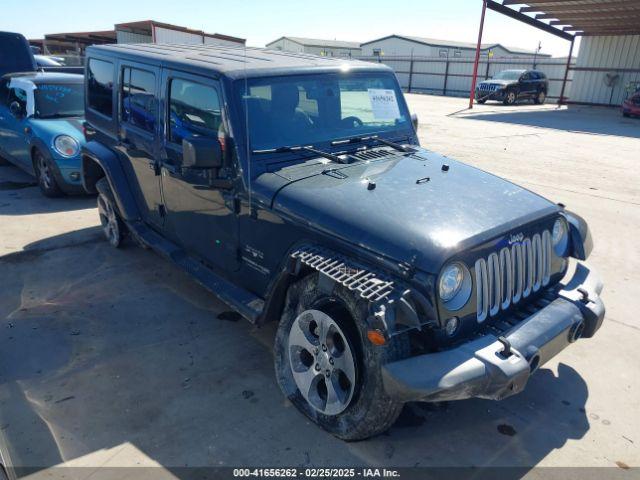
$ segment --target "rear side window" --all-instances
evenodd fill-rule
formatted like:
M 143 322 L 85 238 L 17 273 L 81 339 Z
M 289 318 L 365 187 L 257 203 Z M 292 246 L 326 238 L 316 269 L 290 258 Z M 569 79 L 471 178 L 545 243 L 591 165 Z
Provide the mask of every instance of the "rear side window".
M 169 141 L 180 145 L 183 139 L 188 139 L 196 135 L 211 138 L 217 138 L 219 129 L 222 123 L 219 96 L 215 88 L 186 80 L 178 79 L 172 79 L 170 86 L 169 113 Z
M 95 59 L 90 59 L 88 66 L 87 84 L 88 86 L 87 100 L 89 108 L 96 111 L 101 114 L 111 118 L 113 114 L 112 98 L 113 96 L 113 80 L 114 66 L 111 62 Z
M 542 72 L 536 72 L 539 79 L 546 79 L 546 75 Z
M 155 75 L 150 72 L 134 68 L 127 67 L 123 69 L 121 105 L 121 115 L 122 121 L 152 133 L 155 131 L 157 120 L 157 111 Z

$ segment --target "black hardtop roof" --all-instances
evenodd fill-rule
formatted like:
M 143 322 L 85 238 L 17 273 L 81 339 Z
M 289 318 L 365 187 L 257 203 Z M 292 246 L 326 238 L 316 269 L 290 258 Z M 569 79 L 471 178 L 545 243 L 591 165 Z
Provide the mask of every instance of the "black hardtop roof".
M 392 72 L 390 68 L 382 64 L 308 54 L 240 46 L 155 44 L 115 44 L 94 46 L 87 48 L 87 57 L 104 55 L 146 63 L 151 63 L 163 66 L 207 72 L 213 72 L 233 78 L 256 77 L 288 74 L 322 72 L 338 72 L 346 70 Z

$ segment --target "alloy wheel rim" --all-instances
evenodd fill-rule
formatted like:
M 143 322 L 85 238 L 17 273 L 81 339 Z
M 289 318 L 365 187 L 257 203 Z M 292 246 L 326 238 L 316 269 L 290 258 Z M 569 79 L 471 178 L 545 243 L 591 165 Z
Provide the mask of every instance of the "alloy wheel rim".
M 101 194 L 98 197 L 98 208 L 101 224 L 106 237 L 110 244 L 115 245 L 118 243 L 119 229 L 115 212 L 110 202 Z
M 515 103 L 515 93 L 511 92 L 508 95 L 508 102 L 512 104 L 513 103 Z
M 335 320 L 325 313 L 318 310 L 306 310 L 295 319 L 290 329 L 288 343 L 290 366 L 294 381 L 301 394 L 314 409 L 325 415 L 337 415 L 347 408 L 353 396 L 356 383 L 356 369 L 353 353 L 346 336 Z
M 52 183 L 51 178 L 51 173 L 48 164 L 43 156 L 39 154 L 38 159 L 38 165 L 39 177 L 42 184 L 46 189 L 50 188 Z

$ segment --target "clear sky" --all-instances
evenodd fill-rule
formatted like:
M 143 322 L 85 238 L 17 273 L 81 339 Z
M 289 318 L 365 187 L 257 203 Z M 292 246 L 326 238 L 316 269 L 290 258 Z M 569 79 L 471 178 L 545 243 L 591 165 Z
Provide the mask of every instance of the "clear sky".
M 296 36 L 357 41 L 363 42 L 394 33 L 399 34 L 472 42 L 476 41 L 481 8 L 481 0 L 323 0 L 315 1 L 271 0 L 267 1 L 249 0 L 102 0 L 98 1 L 80 0 L 2 0 L 2 14 L 0 18 L 0 30 L 20 32 L 28 38 L 41 38 L 46 33 L 54 33 L 111 29 L 117 23 L 150 19 L 214 33 L 221 33 L 246 38 L 248 45 L 261 47 L 281 36 Z M 541 40 L 543 52 L 566 57 L 569 46 L 568 42 L 493 12 L 488 11 L 483 41 L 534 50 Z

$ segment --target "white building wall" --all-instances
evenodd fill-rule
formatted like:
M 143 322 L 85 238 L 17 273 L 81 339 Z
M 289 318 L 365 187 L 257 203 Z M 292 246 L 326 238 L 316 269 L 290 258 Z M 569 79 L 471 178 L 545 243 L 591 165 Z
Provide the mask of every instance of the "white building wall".
M 640 82 L 640 35 L 633 36 L 618 36 L 584 37 L 581 42 L 571 94 L 568 100 L 577 102 L 618 105 L 628 96 L 627 88 L 634 82 Z M 607 73 L 610 80 L 612 76 L 618 75 L 617 79 L 613 85 L 607 85 Z M 597 68 L 599 71 L 581 71 L 580 68 Z M 621 71 L 623 70 L 636 70 L 634 71 Z
M 177 44 L 203 44 L 203 39 L 202 35 L 192 33 L 169 29 L 161 27 L 155 27 L 155 39 L 156 43 Z
M 205 36 L 204 39 L 204 43 L 207 44 L 213 45 L 230 46 L 240 46 L 244 45 L 240 42 L 237 42 L 213 37 Z
M 373 56 L 375 50 L 379 50 L 383 52 L 384 56 L 395 56 L 434 57 L 463 58 L 475 58 L 475 48 L 452 47 L 432 45 L 427 45 L 395 37 L 391 37 L 362 45 L 362 56 Z M 525 53 L 517 54 L 512 53 L 500 46 L 492 48 L 493 54 L 493 58 L 519 57 L 528 58 L 534 55 Z M 487 52 L 482 50 L 481 55 L 486 56 Z M 548 57 L 548 54 L 541 57 Z
M 287 51 L 300 53 L 304 53 L 304 48 L 302 45 L 292 41 L 286 38 L 282 38 L 278 40 L 267 45 L 267 48 L 277 50 Z
M 116 30 L 116 35 L 117 43 L 120 44 L 143 43 L 152 43 L 152 36 L 120 30 Z

